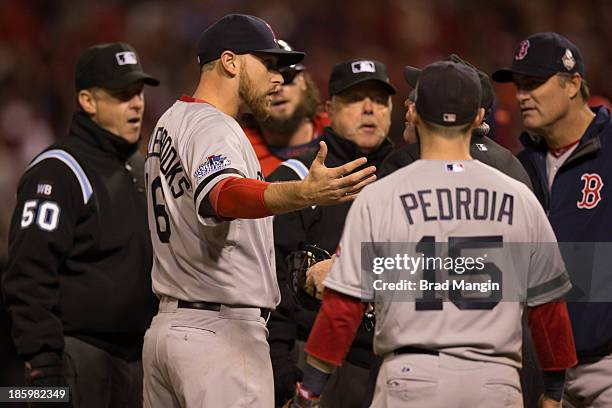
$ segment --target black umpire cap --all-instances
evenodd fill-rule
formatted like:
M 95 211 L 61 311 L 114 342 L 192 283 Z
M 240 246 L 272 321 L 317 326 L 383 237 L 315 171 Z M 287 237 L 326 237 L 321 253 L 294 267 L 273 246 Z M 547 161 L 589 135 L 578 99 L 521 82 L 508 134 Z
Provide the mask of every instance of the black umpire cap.
M 304 57 L 305 53 L 281 48 L 278 44 L 273 31 L 269 24 L 262 19 L 251 15 L 235 14 L 228 14 L 207 28 L 203 33 L 199 41 L 197 54 L 199 64 L 203 65 L 219 58 L 224 51 L 228 50 L 238 54 L 252 53 L 273 55 L 278 57 L 277 67 L 284 67 L 299 63 Z
M 456 126 L 469 123 L 475 119 L 481 106 L 481 87 L 479 78 L 475 70 L 469 66 L 451 61 L 439 61 L 425 67 L 420 74 L 416 89 L 416 96 L 415 107 L 418 114 L 428 122 L 444 126 Z
M 120 42 L 97 45 L 89 48 L 82 53 L 77 61 L 75 73 L 75 85 L 77 91 L 95 86 L 112 90 L 122 89 L 138 81 L 143 81 L 146 85 L 156 86 L 160 84 L 159 80 L 144 72 L 135 49 L 126 43 Z
M 386 65 L 378 61 L 366 59 L 355 59 L 350 61 L 341 63 L 335 65 L 332 71 L 329 82 L 329 95 L 333 96 L 353 86 L 366 81 L 374 81 L 380 83 L 386 89 L 389 94 L 395 94 L 396 90 L 390 82 L 387 74 Z
M 515 50 L 513 60 L 510 68 L 500 69 L 492 74 L 492 79 L 497 82 L 511 82 L 514 73 L 534 77 L 547 78 L 558 73 L 577 73 L 584 78 L 584 65 L 582 55 L 576 46 L 566 38 L 554 32 L 544 32 L 534 34 L 519 43 Z

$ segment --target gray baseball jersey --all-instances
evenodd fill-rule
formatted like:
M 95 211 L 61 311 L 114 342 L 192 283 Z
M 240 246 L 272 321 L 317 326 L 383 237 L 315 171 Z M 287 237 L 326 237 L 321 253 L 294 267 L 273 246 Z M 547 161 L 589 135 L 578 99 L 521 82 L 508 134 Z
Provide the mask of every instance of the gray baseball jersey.
M 467 359 L 496 362 L 520 367 L 522 299 L 532 306 L 554 300 L 570 289 L 571 285 L 551 227 L 537 199 L 525 185 L 478 161 L 451 162 L 431 160 L 419 160 L 364 189 L 350 209 L 336 259 L 325 282 L 326 286 L 339 292 L 366 300 L 375 300 L 377 313 L 374 347 L 376 353 L 383 355 L 403 346 L 411 346 L 436 350 Z M 454 257 L 486 252 L 486 274 L 506 287 L 514 285 L 514 299 L 477 302 L 462 288 L 447 293 L 449 301 L 436 300 L 445 297 L 432 290 L 421 290 L 416 286 L 415 295 L 408 301 L 394 300 L 393 295 L 379 296 L 372 282 L 378 277 L 368 265 L 362 266 L 362 242 L 393 243 L 409 243 L 416 252 L 430 252 L 417 244 L 429 243 L 433 249 L 438 243 L 456 247 Z M 415 283 L 443 282 L 443 274 L 449 275 L 454 272 L 439 270 L 432 275 L 422 267 L 413 275 Z
M 253 307 L 274 308 L 281 298 L 276 278 L 272 226 L 272 217 L 260 219 L 242 219 L 223 221 L 216 218 L 206 196 L 218 181 L 228 177 L 263 178 L 259 163 L 252 147 L 240 126 L 234 119 L 207 103 L 195 102 L 190 98 L 184 97 L 167 110 L 159 120 L 149 143 L 145 168 L 148 193 L 148 214 L 154 252 L 152 273 L 153 289 L 156 294 L 189 301 L 204 301 Z

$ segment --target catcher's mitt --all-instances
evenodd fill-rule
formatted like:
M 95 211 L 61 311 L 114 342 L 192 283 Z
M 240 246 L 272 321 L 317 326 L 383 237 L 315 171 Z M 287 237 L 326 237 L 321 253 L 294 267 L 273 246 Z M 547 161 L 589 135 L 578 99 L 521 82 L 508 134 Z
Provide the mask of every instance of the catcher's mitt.
M 331 258 L 331 255 L 325 250 L 315 245 L 306 245 L 304 250 L 293 251 L 287 256 L 286 261 L 289 273 L 289 286 L 294 295 L 299 299 L 305 294 L 304 288 L 306 281 L 306 271 L 316 263 Z

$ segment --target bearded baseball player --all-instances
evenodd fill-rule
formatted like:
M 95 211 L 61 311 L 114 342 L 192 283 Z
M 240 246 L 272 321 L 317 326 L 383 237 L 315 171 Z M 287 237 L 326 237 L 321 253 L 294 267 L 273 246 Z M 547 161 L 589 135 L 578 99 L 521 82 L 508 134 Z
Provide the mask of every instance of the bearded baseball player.
M 154 252 L 152 275 L 153 289 L 160 299 L 159 311 L 146 334 L 143 352 L 144 380 L 144 406 L 152 407 L 273 407 L 274 393 L 266 325 L 270 312 L 279 302 L 279 289 L 276 279 L 271 215 L 296 210 L 307 206 L 332 204 L 352 200 L 360 189 L 375 179 L 373 166 L 352 173 L 356 168 L 365 164 L 365 158 L 355 160 L 341 167 L 327 168 L 323 165 L 327 150 L 324 142 L 308 176 L 298 183 L 265 183 L 254 151 L 235 118 L 243 107 L 249 108 L 255 115 L 265 114 L 270 95 L 283 83 L 278 68 L 300 62 L 305 54 L 279 48 L 270 26 L 262 19 L 246 15 L 227 15 L 205 30 L 198 44 L 198 58 L 201 69 L 200 81 L 193 97 L 183 97 L 163 114 L 150 141 L 145 169 L 148 193 L 148 214 Z
M 334 367 L 340 366 L 364 312 L 366 302 L 375 300 L 376 318 L 374 352 L 384 357 L 377 381 L 372 407 L 487 407 L 523 407 L 518 370 L 521 365 L 521 317 L 524 301 L 530 306 L 529 316 L 542 369 L 557 373 L 577 363 L 571 327 L 564 302 L 553 302 L 569 290 L 571 286 L 550 225 L 536 198 L 525 185 L 470 157 L 469 148 L 472 129 L 483 121 L 484 110 L 480 108 L 481 89 L 477 74 L 472 68 L 450 61 L 440 61 L 425 68 L 420 75 L 412 115 L 420 136 L 421 159 L 399 170 L 364 190 L 351 207 L 335 261 L 325 283 L 323 303 L 307 343 L 308 363 L 302 383 L 298 383 L 293 407 L 313 406 Z M 485 248 L 501 250 L 505 243 L 526 243 L 516 249 L 521 256 L 491 255 L 484 273 L 504 284 L 513 279 L 522 281 L 519 290 L 524 296 L 502 300 L 498 297 L 472 299 L 469 293 L 448 291 L 447 303 L 433 290 L 423 290 L 407 301 L 394 301 L 395 297 L 381 296 L 380 286 L 370 284 L 378 272 L 367 266 L 368 253 L 382 247 L 361 244 L 386 242 L 420 243 L 416 251 L 425 251 L 421 244 L 449 245 L 449 250 L 467 251 Z M 563 385 L 562 381 L 549 383 L 540 404 L 546 407 L 559 407 Z M 427 284 L 441 277 L 443 270 L 426 267 L 416 271 Z M 452 266 L 447 275 L 460 276 L 461 271 Z
M 304 64 L 299 63 L 286 67 L 278 68 L 283 78 L 283 84 L 278 91 L 272 95 L 267 117 L 256 120 L 250 115 L 244 115 L 239 121 L 254 149 L 262 168 L 263 174 L 267 178 L 285 161 L 310 152 L 315 154 L 325 127 L 329 125 L 328 113 L 324 111 L 319 92 L 317 87 Z M 278 43 L 281 48 L 290 51 L 294 49 L 286 42 L 279 39 Z

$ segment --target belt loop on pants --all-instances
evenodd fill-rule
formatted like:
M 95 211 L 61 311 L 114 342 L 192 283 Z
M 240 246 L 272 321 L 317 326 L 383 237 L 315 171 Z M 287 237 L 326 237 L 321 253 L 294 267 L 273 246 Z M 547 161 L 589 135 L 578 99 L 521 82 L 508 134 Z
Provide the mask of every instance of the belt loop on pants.
M 178 308 L 196 309 L 203 310 L 215 311 L 220 312 L 222 304 L 203 301 L 190 302 L 188 301 L 178 300 Z M 263 308 L 258 308 L 260 311 L 260 315 L 265 321 L 267 323 L 270 317 L 272 310 Z M 246 307 L 244 306 L 227 306 L 230 307 Z

